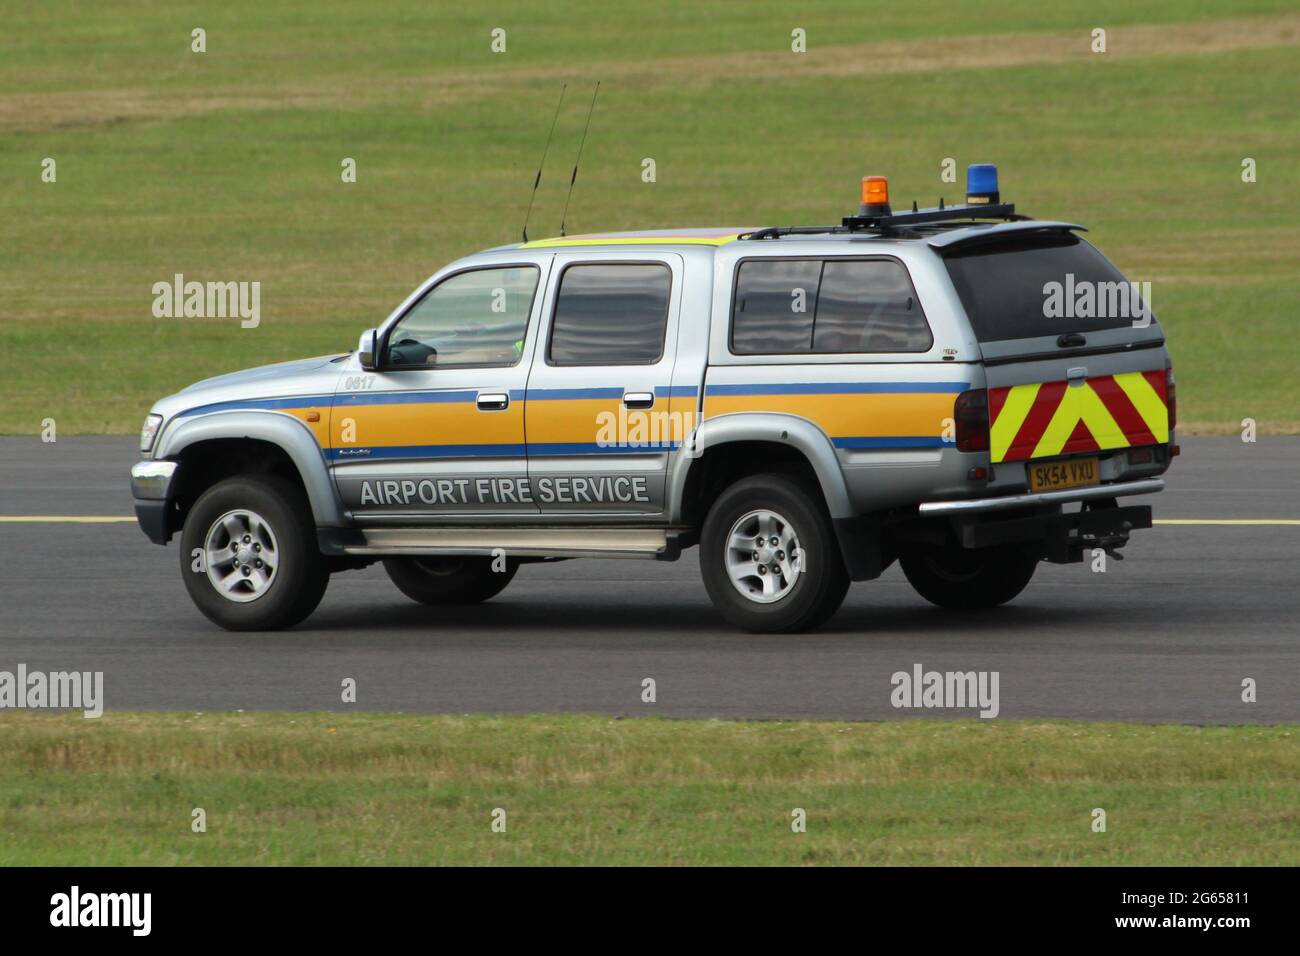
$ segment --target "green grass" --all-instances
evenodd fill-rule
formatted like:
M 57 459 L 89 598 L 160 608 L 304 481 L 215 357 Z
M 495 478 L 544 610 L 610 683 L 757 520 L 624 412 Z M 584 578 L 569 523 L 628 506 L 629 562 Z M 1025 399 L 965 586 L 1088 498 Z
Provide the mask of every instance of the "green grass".
M 701 224 L 832 222 L 854 205 L 860 175 L 888 173 L 896 200 L 954 198 L 961 186 L 939 183 L 940 160 L 999 162 L 1006 196 L 1037 216 L 1078 220 L 1133 279 L 1148 280 L 1177 365 L 1181 420 L 1214 431 L 1253 416 L 1263 432 L 1300 432 L 1290 378 L 1300 236 L 1294 197 L 1300 194 L 1300 71 L 1295 70 L 1300 23 L 1289 0 L 1077 4 L 1019 0 L 998 5 L 922 2 L 874 7 L 869 17 L 853 2 L 776 2 L 384 4 L 323 0 L 306 16 L 265 4 L 35 4 L 14 12 L 0 37 L 0 346 L 9 361 L 0 391 L 0 431 L 33 433 L 51 416 L 63 432 L 133 432 L 154 399 L 211 373 L 350 347 L 430 272 L 455 257 L 515 239 L 560 82 L 570 88 L 534 216 L 533 235 L 555 231 L 592 81 L 603 85 L 568 223 L 573 231 Z M 261 281 L 262 327 L 244 331 L 233 321 L 153 319 L 151 285 L 180 272 L 190 278 Z M 1090 29 L 1107 27 L 1111 53 L 1086 54 Z M 1259 182 L 1242 184 L 1239 165 L 1246 155 L 1259 161 Z M 187 52 L 193 26 L 208 30 L 208 54 Z M 489 53 L 489 30 L 508 29 L 509 53 Z M 789 53 L 791 28 L 808 30 L 809 54 Z M 342 157 L 358 160 L 359 182 L 340 183 Z M 40 183 L 40 160 L 57 159 L 58 183 Z M 641 183 L 641 158 L 656 158 L 658 183 Z M 979 37 L 1012 34 L 987 58 Z
M 114 714 L 102 718 L 11 712 L 0 717 L 0 864 L 1042 864 L 1300 864 L 1300 729 L 1293 727 L 1197 727 L 1015 722 L 748 723 L 583 717 L 446 717 L 302 714 Z M 191 810 L 207 812 L 207 833 L 191 833 Z M 791 832 L 791 810 L 807 812 L 807 832 Z M 1107 833 L 1092 832 L 1092 810 L 1107 811 Z M 506 810 L 506 833 L 491 830 L 493 809 Z

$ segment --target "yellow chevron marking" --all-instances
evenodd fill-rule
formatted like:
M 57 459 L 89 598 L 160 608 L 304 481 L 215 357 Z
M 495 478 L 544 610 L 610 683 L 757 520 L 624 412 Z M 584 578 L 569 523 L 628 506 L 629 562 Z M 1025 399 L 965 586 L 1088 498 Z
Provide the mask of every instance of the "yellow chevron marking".
M 1099 447 L 1105 449 L 1110 448 L 1127 447 L 1130 443 L 1100 398 L 1085 381 L 1083 385 L 1067 387 L 1053 416 L 1033 452 L 1031 457 L 1053 456 L 1059 454 L 1079 421 L 1082 420 Z
M 1168 408 L 1148 379 L 1141 373 L 1122 373 L 1113 376 L 1116 382 L 1126 394 L 1144 421 L 1147 427 L 1158 443 L 1167 443 L 1169 439 L 1168 430 Z
M 1040 383 L 1013 386 L 1008 393 L 1004 404 L 990 429 L 991 461 L 997 463 L 1003 460 L 1032 406 L 1041 387 Z

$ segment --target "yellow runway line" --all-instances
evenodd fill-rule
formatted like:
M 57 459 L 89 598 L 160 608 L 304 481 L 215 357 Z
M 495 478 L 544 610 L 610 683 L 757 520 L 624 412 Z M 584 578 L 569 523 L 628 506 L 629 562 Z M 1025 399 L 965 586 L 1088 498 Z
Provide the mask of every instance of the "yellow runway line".
M 1153 524 L 1162 525 L 1198 525 L 1221 526 L 1300 526 L 1300 519 L 1155 519 Z
M 72 516 L 50 515 L 9 515 L 0 517 L 0 523 L 73 523 L 88 524 L 111 523 L 133 522 L 137 520 L 134 516 Z

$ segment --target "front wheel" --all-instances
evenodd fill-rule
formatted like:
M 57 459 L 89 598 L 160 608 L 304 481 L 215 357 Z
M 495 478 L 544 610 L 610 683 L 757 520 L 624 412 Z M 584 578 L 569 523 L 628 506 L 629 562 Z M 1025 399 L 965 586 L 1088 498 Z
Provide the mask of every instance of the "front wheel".
M 937 606 L 952 610 L 988 609 L 1010 601 L 1026 587 L 1035 572 L 1039 558 L 1023 549 L 1012 546 L 978 549 L 964 549 L 954 546 L 929 548 L 901 556 L 900 563 L 906 577 L 918 594 Z
M 428 605 L 461 605 L 481 603 L 500 593 L 511 581 L 518 567 L 518 560 L 508 558 L 498 564 L 499 559 L 484 557 L 429 556 L 384 559 L 383 565 L 390 578 L 402 593 L 413 600 Z
M 201 495 L 187 514 L 181 537 L 180 558 L 184 582 L 194 604 L 210 620 L 229 631 L 270 630 L 298 624 L 318 606 L 328 584 L 329 572 L 316 543 L 315 526 L 308 504 L 300 490 L 284 479 L 267 476 L 240 476 L 217 483 Z
M 701 568 L 705 586 L 714 604 L 729 622 L 751 632 L 795 632 L 813 629 L 833 615 L 843 601 L 849 582 L 831 522 L 822 504 L 820 492 L 812 486 L 783 475 L 767 474 L 741 480 L 725 490 L 711 507 L 701 533 Z

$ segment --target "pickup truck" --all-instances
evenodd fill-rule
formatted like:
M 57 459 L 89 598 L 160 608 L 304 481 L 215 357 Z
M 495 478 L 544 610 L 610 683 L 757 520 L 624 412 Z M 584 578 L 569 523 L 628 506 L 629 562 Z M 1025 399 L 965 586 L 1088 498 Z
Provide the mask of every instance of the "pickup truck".
M 1150 506 L 1122 506 L 1118 499 L 1159 491 L 1176 448 L 1174 379 L 1162 331 L 1139 292 L 1071 223 L 1030 219 L 999 199 L 993 167 L 973 167 L 966 203 L 893 213 L 883 178 L 867 177 L 858 211 L 834 225 L 663 230 L 541 239 L 491 249 L 451 263 L 423 283 L 352 351 L 217 376 L 157 402 L 147 416 L 131 481 L 139 525 L 159 545 L 179 534 L 182 578 L 198 610 L 225 629 L 271 629 L 299 624 L 318 606 L 332 573 L 380 561 L 403 594 L 428 606 L 485 601 L 506 587 L 522 563 L 583 558 L 673 559 L 698 544 L 704 586 L 723 618 L 751 631 L 801 631 L 828 620 L 853 582 L 875 579 L 896 560 L 922 598 L 955 612 L 992 608 L 1016 597 L 1042 561 L 1069 563 L 1097 550 L 1115 554 L 1134 529 L 1151 527 Z

